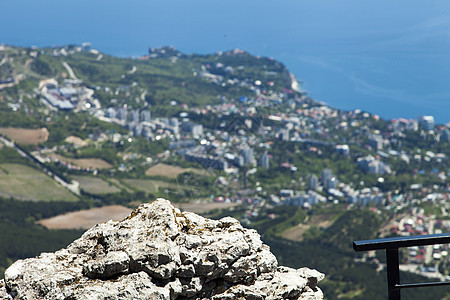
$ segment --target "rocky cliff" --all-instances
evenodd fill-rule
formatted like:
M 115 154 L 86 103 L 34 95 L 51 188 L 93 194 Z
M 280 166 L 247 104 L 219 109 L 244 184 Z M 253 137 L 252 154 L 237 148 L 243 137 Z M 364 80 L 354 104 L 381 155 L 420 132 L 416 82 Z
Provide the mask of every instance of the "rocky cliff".
M 316 284 L 325 277 L 317 271 L 306 268 L 295 269 L 277 266 L 277 260 L 255 230 L 243 228 L 237 220 L 229 217 L 218 220 L 210 220 L 192 213 L 182 212 L 163 199 L 159 199 L 150 204 L 144 204 L 137 208 L 126 218 L 119 222 L 110 221 L 93 227 L 66 248 L 53 253 L 43 253 L 39 257 L 17 261 L 5 271 L 5 279 L 0 282 L 0 299 L 218 299 L 322 299 L 323 295 Z

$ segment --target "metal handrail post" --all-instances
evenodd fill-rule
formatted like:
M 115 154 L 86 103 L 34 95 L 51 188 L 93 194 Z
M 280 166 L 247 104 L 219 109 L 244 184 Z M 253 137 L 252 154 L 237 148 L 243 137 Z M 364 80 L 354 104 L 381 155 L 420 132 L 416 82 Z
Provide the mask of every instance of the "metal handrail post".
M 400 283 L 399 261 L 399 257 L 398 248 L 394 249 L 386 249 L 387 270 L 388 292 L 388 300 L 401 300 L 401 292 L 397 285 L 401 284 Z
M 387 269 L 388 289 L 388 300 L 401 300 L 401 289 L 406 288 L 413 288 L 439 286 L 446 286 L 450 285 L 450 281 L 433 282 L 411 283 L 401 284 L 400 281 L 399 258 L 399 248 L 417 246 L 424 246 L 438 244 L 450 244 L 450 233 L 446 233 L 442 234 L 436 234 L 416 236 L 408 236 L 369 240 L 355 241 L 353 243 L 353 249 L 358 252 L 376 250 L 386 250 Z

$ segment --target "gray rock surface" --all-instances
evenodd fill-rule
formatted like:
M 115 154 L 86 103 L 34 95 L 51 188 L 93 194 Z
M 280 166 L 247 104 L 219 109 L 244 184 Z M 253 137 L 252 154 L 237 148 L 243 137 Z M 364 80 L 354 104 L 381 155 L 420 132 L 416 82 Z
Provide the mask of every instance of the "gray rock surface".
M 5 271 L 5 280 L 0 281 L 0 299 L 214 299 L 218 300 L 231 299 L 322 299 L 323 295 L 317 284 L 325 275 L 307 268 L 295 269 L 277 266 L 277 260 L 255 230 L 243 228 L 237 220 L 227 217 L 220 220 L 210 220 L 189 212 L 182 212 L 163 199 L 159 199 L 150 204 L 144 204 L 137 208 L 126 218 L 119 222 L 110 221 L 93 227 L 66 248 L 53 253 L 43 253 L 39 257 L 17 261 Z

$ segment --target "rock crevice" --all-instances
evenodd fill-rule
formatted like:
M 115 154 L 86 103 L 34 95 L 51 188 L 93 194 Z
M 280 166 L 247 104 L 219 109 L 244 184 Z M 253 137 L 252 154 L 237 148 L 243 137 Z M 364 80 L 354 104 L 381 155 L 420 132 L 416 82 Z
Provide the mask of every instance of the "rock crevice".
M 323 295 L 316 284 L 325 277 L 317 271 L 306 268 L 296 269 L 278 266 L 277 261 L 267 245 L 263 244 L 256 230 L 243 228 L 237 220 L 227 217 L 220 220 L 212 220 L 188 212 L 184 213 L 172 206 L 168 200 L 159 199 L 149 204 L 144 204 L 137 208 L 126 218 L 119 222 L 110 221 L 93 227 L 66 248 L 53 253 L 43 253 L 39 257 L 17 261 L 5 271 L 5 279 L 0 282 L 0 299 L 240 299 L 322 299 Z

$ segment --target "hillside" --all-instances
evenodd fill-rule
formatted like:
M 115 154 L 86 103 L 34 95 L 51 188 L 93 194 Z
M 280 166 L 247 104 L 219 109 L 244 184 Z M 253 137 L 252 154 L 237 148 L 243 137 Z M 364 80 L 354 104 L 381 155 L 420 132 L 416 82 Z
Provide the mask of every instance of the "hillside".
M 241 50 L 222 52 L 206 55 L 184 54 L 171 47 L 152 49 L 142 57 L 128 58 L 114 57 L 93 49 L 72 45 L 45 49 L 5 46 L 0 48 L 0 205 L 9 213 L 0 214 L 0 226 L 8 229 L 0 241 L 0 267 L 2 271 L 14 261 L 64 247 L 82 234 L 83 230 L 50 230 L 36 222 L 76 210 L 78 219 L 89 218 L 94 208 L 116 205 L 124 211 L 159 197 L 168 198 L 179 207 L 190 207 L 215 220 L 231 215 L 248 227 L 257 229 L 280 262 L 291 267 L 311 266 L 327 274 L 322 286 L 328 299 L 383 299 L 385 290 L 384 253 L 357 255 L 350 249 L 353 240 L 394 235 L 428 234 L 449 231 L 450 124 L 435 124 L 432 115 L 414 120 L 384 120 L 377 116 L 360 110 L 344 111 L 314 100 L 298 89 L 298 83 L 285 66 L 273 59 L 255 56 Z M 404 252 L 403 262 L 414 274 L 404 273 L 405 281 L 419 275 L 442 279 L 450 275 L 447 244 L 437 249 L 418 249 Z M 427 290 L 439 299 L 444 297 L 445 290 Z M 406 293 L 410 299 L 423 299 L 423 293 Z
M 173 48 L 167 47 L 149 50 L 150 54 L 137 58 L 122 58 L 110 56 L 93 50 L 83 52 L 79 46 L 68 46 L 58 49 L 53 48 L 41 49 L 26 49 L 10 47 L 0 52 L 3 62 L 0 68 L 1 80 L 14 82 L 11 90 L 5 83 L 6 99 L 18 92 L 22 94 L 31 93 L 38 85 L 40 80 L 53 79 L 61 84 L 65 79 L 80 80 L 90 87 L 94 89 L 94 96 L 105 107 L 124 104 L 136 108 L 141 108 L 147 105 L 158 106 L 169 106 L 171 101 L 193 105 L 200 105 L 220 103 L 222 97 L 229 99 L 242 96 L 250 97 L 254 95 L 255 86 L 269 94 L 292 89 L 292 79 L 284 65 L 270 58 L 257 57 L 240 50 L 230 51 L 208 55 L 182 54 Z M 116 102 L 110 102 L 115 95 Z

